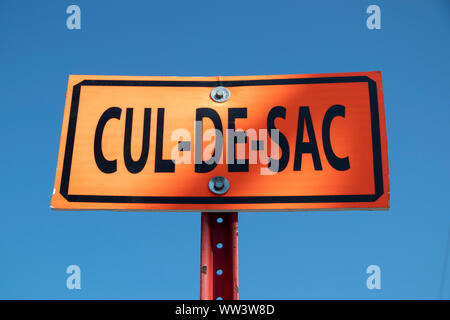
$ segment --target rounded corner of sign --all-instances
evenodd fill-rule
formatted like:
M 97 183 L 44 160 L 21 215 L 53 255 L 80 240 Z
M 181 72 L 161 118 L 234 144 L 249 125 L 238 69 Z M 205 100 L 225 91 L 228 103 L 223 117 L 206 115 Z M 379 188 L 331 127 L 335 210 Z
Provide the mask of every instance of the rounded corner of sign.
M 387 211 L 389 211 L 391 206 L 390 205 L 390 200 L 388 196 L 385 197 L 380 200 L 379 205 L 380 210 Z
M 367 78 L 369 82 L 372 81 L 380 85 L 381 86 L 382 75 L 381 71 L 371 71 L 366 74 L 366 78 Z
M 86 77 L 82 75 L 75 75 L 69 74 L 68 81 L 68 86 L 71 87 L 71 88 L 81 84 L 86 80 Z
M 66 204 L 67 200 L 63 195 L 62 195 L 57 192 L 56 192 L 52 195 L 50 203 L 50 209 L 54 210 L 62 208 L 65 202 Z
M 80 76 L 78 75 L 73 74 L 69 74 L 68 77 L 68 82 L 72 84 L 80 80 Z

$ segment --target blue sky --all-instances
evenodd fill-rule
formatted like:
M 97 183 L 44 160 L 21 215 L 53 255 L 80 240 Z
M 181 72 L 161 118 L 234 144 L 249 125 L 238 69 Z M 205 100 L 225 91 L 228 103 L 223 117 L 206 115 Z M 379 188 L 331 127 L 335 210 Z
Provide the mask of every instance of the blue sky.
M 2 0 L 0 4 L 1 181 L 0 240 L 0 299 L 199 299 L 200 213 L 51 212 L 49 206 L 54 180 L 68 74 L 120 75 L 165 75 L 196 76 L 319 73 L 369 71 L 382 70 L 387 124 L 391 194 L 391 210 L 384 212 L 243 213 L 239 215 L 240 299 L 434 299 L 439 297 L 450 219 L 448 201 L 449 182 L 450 68 L 450 2 L 446 0 L 376 1 L 131 1 L 22 1 Z M 72 264 L 80 265 L 82 274 L 82 290 L 66 289 L 66 267 Z M 366 267 L 373 264 L 381 266 L 381 290 L 368 290 L 366 286 Z M 68 30 L 66 9 L 71 3 L 81 7 L 81 30 Z M 368 30 L 366 9 L 372 3 L 381 7 L 381 30 Z M 448 264 L 442 297 L 450 299 L 450 268 Z

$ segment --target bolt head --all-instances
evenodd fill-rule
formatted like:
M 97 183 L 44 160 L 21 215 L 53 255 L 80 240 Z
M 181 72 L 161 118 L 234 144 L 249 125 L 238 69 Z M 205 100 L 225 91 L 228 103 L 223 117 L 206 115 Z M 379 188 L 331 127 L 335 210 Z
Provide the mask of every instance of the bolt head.
M 218 89 L 216 92 L 216 98 L 221 99 L 225 96 L 225 91 L 222 89 Z
M 228 100 L 230 96 L 230 92 L 227 88 L 218 86 L 220 87 L 213 88 L 210 95 L 213 101 L 214 100 L 216 102 L 224 102 Z
M 217 190 L 221 190 L 223 189 L 225 184 L 224 183 L 224 178 L 222 177 L 216 177 L 216 179 L 214 181 L 214 188 Z
M 220 176 L 216 176 L 211 179 L 208 184 L 210 191 L 216 194 L 223 194 L 227 192 L 230 186 L 229 181 L 224 177 Z

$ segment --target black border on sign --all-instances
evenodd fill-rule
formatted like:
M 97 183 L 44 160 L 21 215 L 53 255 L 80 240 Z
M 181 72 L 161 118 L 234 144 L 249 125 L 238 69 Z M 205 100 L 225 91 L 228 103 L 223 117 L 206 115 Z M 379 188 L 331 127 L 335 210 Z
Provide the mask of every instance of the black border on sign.
M 318 203 L 361 202 L 374 202 L 384 193 L 383 185 L 380 127 L 379 122 L 379 111 L 376 82 L 366 76 L 349 76 L 345 77 L 328 77 L 254 80 L 214 81 L 179 81 L 139 80 L 85 80 L 73 86 L 70 114 L 60 189 L 61 194 L 68 202 L 126 203 L 186 204 L 247 204 L 270 203 Z M 372 135 L 374 182 L 374 194 L 336 195 L 290 196 L 248 196 L 230 197 L 224 196 L 194 197 L 138 196 L 75 195 L 69 195 L 68 191 L 73 152 L 81 86 L 142 86 L 165 87 L 210 87 L 223 86 L 227 87 L 277 85 L 308 84 L 343 83 L 353 83 L 355 82 L 367 82 L 369 91 Z

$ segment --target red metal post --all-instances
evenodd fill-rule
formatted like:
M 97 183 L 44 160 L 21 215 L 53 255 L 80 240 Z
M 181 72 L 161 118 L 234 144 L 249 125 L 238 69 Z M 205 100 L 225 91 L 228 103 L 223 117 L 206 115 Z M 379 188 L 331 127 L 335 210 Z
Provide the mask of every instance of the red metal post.
M 224 300 L 239 300 L 239 294 L 238 257 L 238 212 L 202 212 L 201 219 L 201 262 L 200 285 L 200 300 L 214 300 L 221 298 Z

